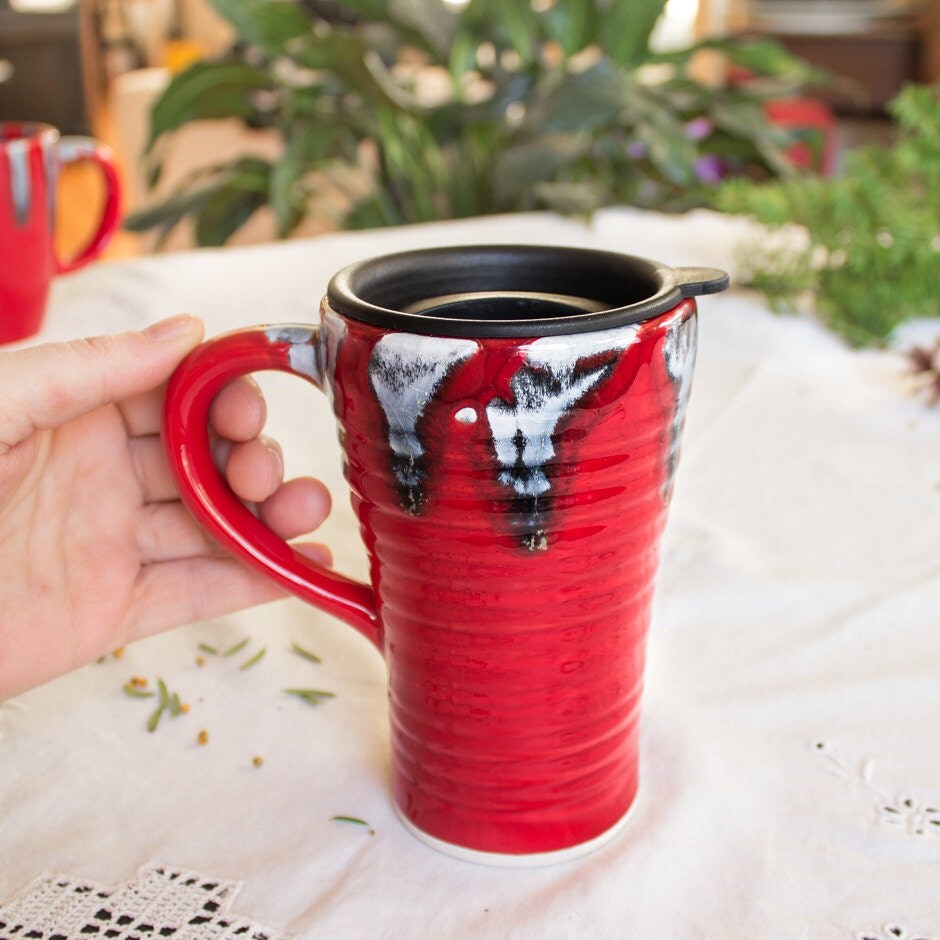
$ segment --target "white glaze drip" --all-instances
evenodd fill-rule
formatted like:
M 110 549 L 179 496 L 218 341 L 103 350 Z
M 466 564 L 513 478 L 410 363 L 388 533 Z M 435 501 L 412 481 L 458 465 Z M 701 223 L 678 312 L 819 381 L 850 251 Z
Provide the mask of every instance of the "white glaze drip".
M 318 361 L 325 381 L 322 386 L 330 401 L 334 402 L 334 392 L 337 362 L 340 350 L 348 336 L 348 328 L 345 321 L 324 305 L 321 309 L 321 324 L 318 348 Z
M 671 423 L 664 496 L 667 500 L 671 494 L 680 451 L 681 437 L 691 388 L 697 348 L 697 324 L 694 316 L 684 318 L 678 313 L 667 325 L 667 330 L 662 349 L 666 371 L 673 385 L 676 398 L 673 419 Z
M 311 327 L 280 327 L 267 330 L 265 334 L 271 343 L 289 343 L 288 360 L 292 370 L 311 379 L 318 385 L 322 385 L 323 376 L 319 356 L 319 345 L 313 341 L 317 331 Z
M 487 406 L 486 411 L 498 462 L 504 468 L 498 480 L 521 497 L 535 498 L 547 492 L 551 485 L 544 468 L 555 454 L 552 436 L 559 422 L 579 400 L 603 381 L 612 370 L 613 361 L 602 362 L 591 368 L 578 369 L 579 362 L 626 349 L 636 340 L 637 328 L 633 325 L 608 330 L 539 339 L 520 348 L 528 364 L 521 367 L 510 380 L 514 402 L 495 399 Z
M 63 162 L 71 162 L 77 160 L 91 158 L 98 151 L 98 146 L 92 138 L 79 136 L 70 136 L 61 139 L 58 144 L 59 156 Z
M 30 141 L 26 139 L 18 139 L 7 142 L 7 151 L 9 163 L 11 194 L 15 218 L 18 225 L 25 225 L 30 215 L 32 196 L 32 189 L 30 175 L 29 155 Z
M 369 365 L 370 380 L 388 422 L 388 442 L 394 456 L 393 471 L 397 480 L 406 490 L 404 505 L 411 512 L 419 511 L 421 499 L 420 487 L 426 472 L 420 463 L 425 451 L 417 432 L 417 424 L 444 379 L 454 366 L 468 358 L 478 350 L 478 344 L 472 340 L 423 336 L 401 333 L 389 333 L 382 337 L 373 349 Z

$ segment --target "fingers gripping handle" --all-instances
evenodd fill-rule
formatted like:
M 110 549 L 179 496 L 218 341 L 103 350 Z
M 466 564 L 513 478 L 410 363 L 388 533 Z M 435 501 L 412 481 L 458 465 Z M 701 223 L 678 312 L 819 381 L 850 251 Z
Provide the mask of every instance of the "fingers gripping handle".
M 240 376 L 256 371 L 277 370 L 297 375 L 321 387 L 319 374 L 310 364 L 314 363 L 318 332 L 308 326 L 249 329 L 230 333 L 207 342 L 190 354 L 171 377 L 166 396 L 163 431 L 164 447 L 182 499 L 201 525 L 228 550 L 293 594 L 355 627 L 381 650 L 381 636 L 373 588 L 352 580 L 306 558 L 255 517 L 233 493 L 216 467 L 211 452 L 207 424 L 211 403 L 224 386 Z

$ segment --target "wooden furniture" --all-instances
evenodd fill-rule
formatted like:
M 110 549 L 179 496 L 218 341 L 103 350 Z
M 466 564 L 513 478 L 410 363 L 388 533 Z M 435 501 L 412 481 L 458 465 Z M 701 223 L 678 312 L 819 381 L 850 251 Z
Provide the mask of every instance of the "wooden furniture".
M 41 121 L 55 125 L 64 133 L 81 134 L 90 133 L 92 111 L 82 54 L 84 11 L 77 2 L 70 7 L 52 12 L 21 12 L 12 8 L 6 0 L 0 0 L 0 59 L 7 60 L 12 70 L 8 80 L 0 85 L 0 119 Z
M 820 96 L 840 114 L 854 116 L 882 116 L 888 103 L 907 82 L 932 82 L 940 77 L 940 3 L 930 0 L 908 3 L 906 12 L 897 7 L 891 8 L 896 15 L 863 17 L 850 15 L 859 4 L 847 4 L 847 12 L 841 25 L 837 2 L 817 4 L 801 0 L 730 0 L 727 27 L 734 32 L 749 32 L 768 36 L 778 41 L 796 55 L 844 80 L 839 86 L 821 90 Z
M 922 39 L 916 22 L 912 20 L 891 20 L 873 24 L 864 31 L 835 35 L 797 34 L 778 34 L 773 37 L 796 55 L 844 80 L 839 86 L 820 91 L 821 96 L 842 114 L 880 114 L 906 83 L 922 79 L 920 66 Z

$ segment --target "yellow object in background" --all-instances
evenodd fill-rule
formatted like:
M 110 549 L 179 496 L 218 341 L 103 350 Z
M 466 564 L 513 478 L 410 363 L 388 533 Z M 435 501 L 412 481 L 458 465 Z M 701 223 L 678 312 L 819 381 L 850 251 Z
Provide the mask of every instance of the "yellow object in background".
M 193 40 L 183 39 L 173 39 L 167 41 L 165 48 L 165 66 L 173 75 L 183 71 L 197 61 L 206 58 L 208 51 L 204 44 Z

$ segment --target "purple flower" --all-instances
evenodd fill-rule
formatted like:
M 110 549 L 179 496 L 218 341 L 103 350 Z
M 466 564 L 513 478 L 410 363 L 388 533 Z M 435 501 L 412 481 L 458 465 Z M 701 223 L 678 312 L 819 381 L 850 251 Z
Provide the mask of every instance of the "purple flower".
M 633 159 L 638 160 L 645 158 L 648 152 L 648 148 L 646 144 L 640 141 L 633 141 L 627 145 L 626 151 L 629 157 Z
M 698 159 L 694 167 L 694 173 L 697 179 L 708 185 L 716 185 L 721 182 L 725 175 L 724 167 L 720 158 L 714 155 L 705 155 Z
M 686 137 L 693 141 L 701 141 L 710 135 L 713 129 L 713 124 L 707 117 L 701 116 L 687 122 L 684 129 Z

